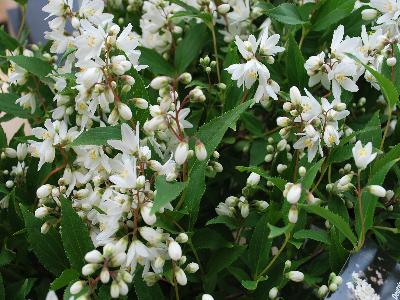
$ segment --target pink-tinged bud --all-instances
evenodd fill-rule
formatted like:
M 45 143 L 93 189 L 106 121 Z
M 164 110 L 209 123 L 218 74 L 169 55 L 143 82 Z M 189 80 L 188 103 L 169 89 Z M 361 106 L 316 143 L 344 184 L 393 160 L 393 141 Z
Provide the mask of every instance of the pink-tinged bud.
M 180 245 L 175 241 L 171 241 L 169 244 L 168 249 L 168 253 L 171 259 L 175 261 L 179 260 L 182 256 L 182 250 Z
M 298 210 L 296 205 L 292 205 L 290 209 L 289 208 L 288 218 L 289 222 L 293 224 L 297 223 L 298 219 Z
M 75 283 L 71 285 L 70 289 L 70 293 L 73 295 L 78 294 L 82 289 L 84 285 L 84 282 L 82 281 L 79 281 L 75 282 Z
M 205 160 L 207 157 L 207 151 L 204 145 L 200 140 L 196 141 L 195 150 L 195 154 L 197 159 L 201 161 Z

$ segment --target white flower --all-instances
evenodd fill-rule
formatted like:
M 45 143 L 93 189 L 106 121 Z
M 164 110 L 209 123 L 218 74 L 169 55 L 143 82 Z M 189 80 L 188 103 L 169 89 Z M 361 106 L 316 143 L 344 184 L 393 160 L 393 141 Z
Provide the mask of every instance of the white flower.
M 108 140 L 107 143 L 114 148 L 121 151 L 123 153 L 130 155 L 136 155 L 138 151 L 140 145 L 139 132 L 139 123 L 137 123 L 136 128 L 136 130 L 134 130 L 127 124 L 125 123 L 121 125 L 121 136 L 122 136 L 121 140 Z
M 82 19 L 80 29 L 83 33 L 77 37 L 74 42 L 77 49 L 79 49 L 75 53 L 76 58 L 79 60 L 86 61 L 92 58 L 98 57 L 100 54 L 105 42 L 106 33 L 102 27 L 95 28 L 88 20 Z
M 285 50 L 285 48 L 278 46 L 276 46 L 280 38 L 280 34 L 275 34 L 271 36 L 269 36 L 268 28 L 265 28 L 262 33 L 260 41 L 260 52 L 262 55 L 269 56 L 273 56 Z
M 311 125 L 307 125 L 304 130 L 304 133 L 298 135 L 302 135 L 302 136 L 293 146 L 294 149 L 302 149 L 307 148 L 308 150 L 308 161 L 310 162 L 313 160 L 319 150 L 320 155 L 323 156 L 323 153 L 320 141 L 321 140 L 320 133 L 316 131 L 314 127 Z
M 296 204 L 300 199 L 301 194 L 302 192 L 302 188 L 301 184 L 294 184 L 290 186 L 287 192 L 287 197 L 286 195 L 287 201 L 291 204 Z
M 187 142 L 180 142 L 177 147 L 175 151 L 175 155 L 174 155 L 176 163 L 179 165 L 183 165 L 186 161 L 188 156 L 189 146 Z
M 332 147 L 334 144 L 338 145 L 340 136 L 339 133 L 334 126 L 330 125 L 326 125 L 324 132 L 324 141 L 327 147 Z
M 252 172 L 247 179 L 247 185 L 254 186 L 255 186 L 260 182 L 260 178 L 261 178 L 259 174 Z
M 372 143 L 370 142 L 365 145 L 365 147 L 363 147 L 361 141 L 358 141 L 352 149 L 353 156 L 355 161 L 355 163 L 358 169 L 363 170 L 376 158 L 377 154 L 378 153 L 372 153 Z
M 181 269 L 182 268 L 176 267 L 175 272 L 175 276 L 176 280 L 179 285 L 184 286 L 187 284 L 187 278 L 185 272 Z
M 148 248 L 139 240 L 133 240 L 131 244 L 128 249 L 126 261 L 126 266 L 133 265 L 131 264 L 135 265 L 137 261 L 139 261 L 149 257 L 150 253 Z
M 339 99 L 341 95 L 341 87 L 348 91 L 353 92 L 358 92 L 358 87 L 353 79 L 349 78 L 357 76 L 357 69 L 355 64 L 347 62 L 349 61 L 344 61 L 332 67 L 334 68 L 328 72 L 328 79 L 332 81 L 332 90 L 334 97 Z
M 172 240 L 172 241 L 169 242 L 168 249 L 168 254 L 172 260 L 177 261 L 182 257 L 182 251 L 181 247 L 177 242 Z
M 295 282 L 302 282 L 304 279 L 304 274 L 302 272 L 298 271 L 291 271 L 286 274 L 289 279 Z
M 111 162 L 111 164 L 114 175 L 109 177 L 110 181 L 114 183 L 117 186 L 121 188 L 135 188 L 136 184 L 137 175 L 136 174 L 136 158 L 125 154 L 117 155 Z
M 35 111 L 36 107 L 36 99 L 33 93 L 30 92 L 22 96 L 16 100 L 16 104 L 18 104 L 25 109 L 30 109 L 32 115 Z

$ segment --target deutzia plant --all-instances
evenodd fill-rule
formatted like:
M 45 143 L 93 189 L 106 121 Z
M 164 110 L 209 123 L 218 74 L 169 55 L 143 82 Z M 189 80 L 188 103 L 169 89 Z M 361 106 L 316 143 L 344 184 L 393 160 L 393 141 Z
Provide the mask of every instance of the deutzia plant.
M 72 0 L 49 0 L 43 8 L 48 26 L 45 45 L 28 44 L 29 29 L 24 20 L 15 38 L 0 27 L 0 186 L 1 241 L 0 260 L 0 298 L 62 299 L 323 299 L 338 290 L 343 281 L 339 273 L 348 256 L 363 249 L 365 243 L 374 243 L 399 260 L 399 180 L 400 134 L 397 109 L 400 89 L 399 40 L 400 4 L 393 0 L 262 1 L 258 0 L 82 0 L 79 6 Z M 380 299 L 362 275 L 355 272 L 348 287 L 357 299 Z M 17 117 L 24 120 L 23 126 L 6 135 L 7 122 Z M 26 1 L 20 1 L 22 13 L 30 14 Z

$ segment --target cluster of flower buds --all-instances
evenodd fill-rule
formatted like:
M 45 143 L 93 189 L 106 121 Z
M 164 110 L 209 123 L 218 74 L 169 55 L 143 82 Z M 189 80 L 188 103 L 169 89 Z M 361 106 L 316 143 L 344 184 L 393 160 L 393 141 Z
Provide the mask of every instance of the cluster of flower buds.
M 216 61 L 212 61 L 209 57 L 210 56 L 205 56 L 204 58 L 200 58 L 199 63 L 200 61 L 200 65 L 204 70 L 207 74 L 209 74 L 211 73 L 214 68 L 215 70 L 216 65 L 217 65 Z
M 220 173 L 223 171 L 223 167 L 221 163 L 217 162 L 220 157 L 220 155 L 218 151 L 214 151 L 211 156 L 207 166 L 206 170 L 208 173 L 208 175 L 212 176 L 216 173 Z
M 24 161 L 27 155 L 28 151 L 28 147 L 26 143 L 21 143 L 17 145 L 16 149 L 9 147 L 2 149 L 0 156 L 2 160 L 6 159 L 10 159 L 12 160 L 17 159 L 16 165 L 12 166 L 11 169 L 6 169 L 2 170 L 2 175 L 4 176 L 3 180 L 5 183 L 6 188 L 11 189 L 16 185 L 20 185 L 25 183 L 25 179 L 28 168 Z M 4 206 L 4 205 L 8 207 L 8 203 L 5 199 L 4 203 L 0 202 L 0 207 Z
M 266 147 L 267 155 L 266 153 L 265 159 L 264 157 L 265 162 L 269 163 L 273 161 L 273 159 L 277 157 L 280 152 L 286 151 L 287 160 L 290 161 L 294 158 L 293 157 L 291 153 L 290 154 L 291 147 L 285 138 L 283 138 L 276 143 L 274 139 L 271 136 L 267 141 L 268 143 Z
M 343 193 L 348 191 L 354 188 L 354 186 L 351 182 L 353 177 L 353 173 L 349 173 L 349 174 L 342 176 L 340 179 L 333 183 L 327 184 L 326 188 L 328 192 L 335 194 L 341 197 L 343 196 Z

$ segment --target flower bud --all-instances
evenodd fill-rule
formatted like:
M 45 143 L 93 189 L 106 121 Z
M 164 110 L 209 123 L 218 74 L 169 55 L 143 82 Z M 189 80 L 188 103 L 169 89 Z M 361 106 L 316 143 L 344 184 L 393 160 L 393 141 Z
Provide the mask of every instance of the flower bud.
M 143 205 L 142 206 L 140 211 L 142 216 L 143 220 L 146 224 L 151 226 L 156 222 L 157 218 L 155 214 L 151 212 L 152 206 L 153 208 L 153 204 L 152 202 L 148 202 Z
M 172 260 L 176 261 L 180 259 L 182 256 L 182 250 L 180 245 L 175 241 L 171 241 L 168 246 L 168 254 Z
M 102 283 L 107 284 L 109 282 L 110 278 L 110 274 L 107 268 L 105 267 L 103 267 L 101 272 L 100 275 L 100 279 Z
M 185 273 L 181 268 L 177 267 L 175 271 L 175 276 L 176 280 L 179 285 L 184 286 L 187 284 L 187 278 Z
M 112 298 L 118 298 L 119 296 L 120 291 L 119 288 L 117 281 L 114 280 L 111 285 L 110 290 L 110 294 Z
M 97 264 L 90 263 L 85 265 L 82 268 L 82 275 L 87 276 L 93 274 L 100 266 L 101 265 Z
M 283 107 L 284 111 L 288 112 L 292 110 L 292 103 L 290 102 L 285 102 L 283 105 Z
M 49 184 L 45 184 L 38 188 L 36 192 L 38 198 L 44 198 L 48 197 L 51 193 L 52 189 L 52 186 Z
M 285 150 L 287 145 L 287 141 L 286 139 L 282 139 L 282 140 L 278 142 L 277 146 L 277 150 L 280 151 L 281 151 Z
M 140 189 L 144 187 L 146 181 L 145 176 L 141 175 L 142 176 L 139 176 L 136 180 L 135 188 L 138 189 Z
M 271 162 L 273 159 L 273 154 L 267 154 L 264 159 L 266 163 L 267 162 Z
M 177 236 L 176 240 L 177 242 L 182 243 L 186 243 L 188 240 L 189 239 L 187 234 L 185 233 L 181 233 Z
M 119 114 L 124 120 L 128 120 L 132 119 L 132 112 L 128 105 L 127 105 L 124 103 L 119 103 L 119 105 L 117 107 Z
M 35 210 L 35 216 L 36 218 L 40 218 L 40 219 L 45 217 L 49 212 L 49 208 L 44 206 L 40 207 Z
M 302 187 L 301 184 L 293 184 L 293 185 L 289 187 L 286 198 L 287 198 L 287 201 L 291 204 L 296 204 L 300 199 L 302 191 Z
M 25 158 L 27 154 L 28 147 L 27 144 L 23 143 L 21 143 L 17 145 L 17 157 L 19 161 L 23 161 Z
M 387 59 L 386 64 L 390 67 L 392 67 L 396 65 L 397 61 L 395 57 L 391 57 Z
M 334 283 L 338 285 L 338 286 L 342 284 L 343 280 L 341 276 L 335 276 L 333 280 Z
M 277 125 L 281 127 L 285 127 L 291 124 L 291 120 L 287 117 L 278 117 L 277 120 Z
M 80 22 L 78 18 L 76 17 L 72 17 L 71 20 L 71 24 L 73 28 L 78 29 L 80 26 Z
M 278 294 L 279 291 L 278 291 L 277 287 L 274 287 L 269 290 L 269 294 L 268 294 L 270 299 L 272 300 L 277 298 Z
M 368 21 L 374 20 L 377 16 L 378 15 L 378 11 L 374 9 L 365 9 L 361 11 L 362 18 L 363 20 Z
M 14 182 L 12 180 L 8 180 L 7 182 L 6 180 L 5 186 L 10 189 L 11 188 L 14 186 Z
M 300 177 L 304 177 L 306 174 L 306 168 L 304 166 L 300 166 L 299 171 L 299 173 Z
M 50 225 L 48 222 L 46 222 L 42 224 L 41 228 L 41 232 L 42 234 L 46 234 L 49 230 L 51 226 Z
M 189 84 L 192 80 L 192 75 L 190 73 L 186 72 L 182 74 L 181 74 L 178 79 L 178 80 L 184 84 Z
M 147 109 L 148 107 L 148 103 L 145 99 L 141 98 L 134 98 L 131 100 L 137 108 L 142 109 Z
M 93 250 L 89 252 L 84 256 L 85 260 L 89 263 L 101 263 L 104 259 L 102 254 L 97 250 Z
M 70 289 L 70 293 L 73 295 L 78 294 L 82 289 L 84 285 L 84 281 L 79 281 L 75 282 L 75 283 L 71 285 Z
M 249 214 L 249 204 L 247 202 L 246 200 L 246 202 L 242 204 L 240 210 L 241 208 L 241 215 L 243 218 L 247 218 Z
M 293 224 L 297 223 L 298 217 L 298 210 L 296 205 L 292 205 L 290 209 L 289 208 L 288 218 L 289 222 Z
M 230 10 L 230 5 L 225 3 L 220 5 L 217 8 L 218 13 L 223 14 L 225 14 L 229 12 Z
M 207 151 L 204 145 L 201 141 L 197 140 L 196 142 L 195 149 L 196 158 L 201 161 L 205 160 L 207 157 Z
M 376 185 L 371 185 L 367 187 L 367 191 L 372 194 L 378 197 L 385 197 L 386 193 L 386 191 L 382 186 Z
M 14 158 L 17 157 L 17 151 L 15 149 L 11 148 L 5 148 L 4 151 L 5 155 L 10 158 Z
M 188 154 L 189 148 L 189 146 L 187 142 L 182 141 L 182 142 L 179 143 L 175 151 L 175 160 L 178 165 L 182 165 L 186 162 Z
M 207 294 L 203 294 L 201 300 L 214 300 L 214 299 L 211 295 Z
M 331 292 L 335 292 L 336 291 L 338 287 L 336 283 L 332 283 L 329 285 L 329 289 Z
M 159 268 L 159 269 L 163 268 L 163 267 L 165 263 L 165 259 L 160 256 L 157 256 L 154 262 L 154 264 L 155 268 Z
M 158 90 L 164 87 L 170 83 L 171 78 L 166 76 L 158 76 L 151 81 L 150 85 L 153 89 Z
M 287 165 L 283 164 L 278 164 L 277 168 L 277 172 L 280 174 L 284 172 L 287 168 Z
M 327 286 L 326 285 L 322 285 L 318 290 L 317 294 L 319 298 L 322 298 L 326 296 L 326 295 L 329 291 Z
M 287 269 L 291 268 L 292 264 L 293 263 L 289 260 L 286 260 L 285 263 L 285 268 Z
M 304 274 L 302 272 L 298 271 L 291 271 L 286 274 L 286 275 L 289 280 L 296 282 L 302 282 L 304 279 Z
M 199 267 L 200 266 L 196 263 L 192 262 L 193 263 L 189 263 L 186 267 L 185 270 L 189 273 L 194 273 L 198 271 Z
M 250 186 L 254 186 L 258 185 L 259 181 L 260 183 L 260 178 L 261 178 L 259 174 L 252 172 L 247 179 L 247 185 Z
M 265 201 L 257 200 L 256 199 L 255 204 L 256 208 L 261 211 L 263 211 L 269 207 L 269 203 Z

